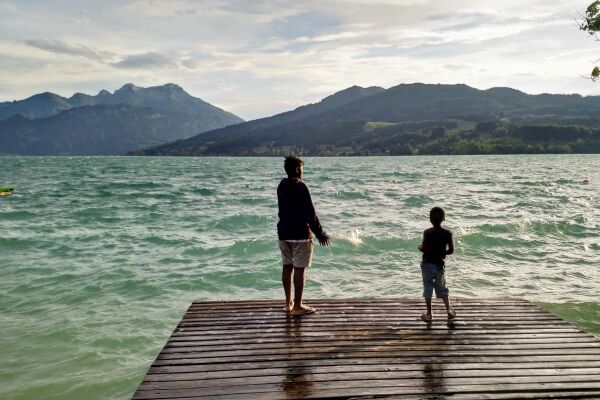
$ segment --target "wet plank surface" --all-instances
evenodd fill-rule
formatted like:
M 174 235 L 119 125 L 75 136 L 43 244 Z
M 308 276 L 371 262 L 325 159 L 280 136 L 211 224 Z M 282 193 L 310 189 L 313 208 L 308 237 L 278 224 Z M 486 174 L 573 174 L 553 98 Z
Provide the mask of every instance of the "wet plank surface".
M 440 399 L 600 398 L 600 340 L 575 328 L 559 318 L 526 301 L 510 299 L 464 299 L 453 302 L 459 318 L 448 325 L 441 302 L 434 302 L 434 322 L 428 325 L 418 318 L 424 307 L 421 299 L 348 299 L 344 300 L 314 300 L 306 302 L 320 309 L 315 315 L 289 316 L 282 311 L 283 303 L 278 301 L 196 302 L 191 305 L 169 340 L 154 362 L 134 395 L 133 399 L 300 399 L 304 398 L 357 399 L 373 398 Z

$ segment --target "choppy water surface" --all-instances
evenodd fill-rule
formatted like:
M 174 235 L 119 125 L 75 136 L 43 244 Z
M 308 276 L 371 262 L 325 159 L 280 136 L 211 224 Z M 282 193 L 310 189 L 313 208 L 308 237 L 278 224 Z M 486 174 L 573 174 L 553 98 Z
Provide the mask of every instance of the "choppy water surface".
M 281 158 L 0 158 L 0 186 L 15 186 L 15 194 L 0 201 L 0 397 L 11 399 L 55 398 L 60 399 L 128 399 L 192 300 L 281 298 L 280 265 L 275 229 L 277 220 L 276 187 L 283 174 Z M 519 297 L 533 300 L 590 332 L 600 335 L 600 155 L 568 156 L 411 157 L 399 158 L 318 158 L 305 160 L 305 177 L 324 227 L 334 235 L 333 247 L 317 249 L 307 288 L 307 297 L 419 297 L 421 291 L 418 244 L 423 230 L 428 227 L 428 209 L 438 204 L 447 210 L 447 226 L 454 231 L 458 250 L 448 261 L 448 281 L 453 297 Z M 577 183 L 582 177 L 591 180 L 587 185 Z

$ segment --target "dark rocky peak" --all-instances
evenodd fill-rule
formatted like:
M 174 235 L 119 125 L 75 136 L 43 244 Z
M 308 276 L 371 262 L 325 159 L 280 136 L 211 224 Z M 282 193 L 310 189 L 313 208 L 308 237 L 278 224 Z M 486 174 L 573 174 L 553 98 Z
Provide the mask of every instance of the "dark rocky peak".
M 66 99 L 56 94 L 49 92 L 45 92 L 37 94 L 25 99 L 25 101 L 62 101 L 66 100 Z
M 144 89 L 137 86 L 136 86 L 132 83 L 127 83 L 119 89 L 114 92 L 115 95 L 126 93 L 136 92 L 137 90 Z
M 185 90 L 180 86 L 176 84 L 172 83 L 167 83 L 160 87 L 170 91 L 185 92 Z

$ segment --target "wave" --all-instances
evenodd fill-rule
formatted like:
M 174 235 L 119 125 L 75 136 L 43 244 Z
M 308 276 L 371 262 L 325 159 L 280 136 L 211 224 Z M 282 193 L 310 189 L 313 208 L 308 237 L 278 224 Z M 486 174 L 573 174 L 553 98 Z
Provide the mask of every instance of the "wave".
M 114 182 L 106 183 L 100 186 L 100 189 L 108 190 L 111 191 L 124 189 L 129 190 L 168 190 L 173 187 L 169 183 L 145 182 L 134 182 L 126 181 L 124 182 Z
M 7 257 L 12 251 L 40 247 L 42 247 L 46 242 L 39 240 L 35 239 L 23 238 L 0 237 L 0 249 L 7 251 Z
M 370 199 L 369 195 L 363 192 L 353 191 L 339 191 L 335 193 L 335 196 L 340 199 L 347 200 L 349 200 Z
M 332 238 L 333 250 L 338 251 L 352 250 L 359 248 L 367 255 L 372 252 L 406 250 L 418 252 L 417 247 L 420 242 L 421 238 L 417 236 L 412 237 L 408 236 L 402 237 L 378 237 L 364 234 L 360 229 L 356 228 L 343 233 L 334 232 Z
M 8 211 L 0 212 L 0 221 L 13 221 L 26 220 L 34 218 L 38 215 L 37 214 L 33 212 L 25 210 L 20 210 L 18 211 Z
M 275 230 L 276 221 L 274 216 L 269 216 L 250 214 L 235 214 L 227 217 L 223 217 L 214 223 L 213 227 L 218 230 L 239 232 L 240 229 L 251 228 L 263 225 L 268 222 L 272 223 Z
M 209 255 L 213 256 L 218 255 L 222 255 L 230 257 L 256 255 L 267 254 L 271 253 L 276 254 L 278 250 L 278 244 L 276 239 L 269 240 L 267 239 L 247 239 L 245 240 L 241 240 L 225 242 L 208 243 L 201 246 L 190 247 L 182 253 L 187 256 L 204 256 Z
M 191 193 L 198 194 L 202 196 L 211 196 L 215 194 L 216 192 L 215 190 L 206 188 L 195 188 L 190 190 Z
M 433 200 L 433 199 L 428 196 L 424 195 L 418 195 L 414 196 L 410 196 L 404 199 L 403 202 L 404 206 L 408 208 L 413 208 L 422 207 L 426 205 L 432 204 Z
M 473 227 L 466 228 L 462 227 L 455 229 L 455 237 L 468 236 L 471 234 L 489 236 L 488 234 L 515 234 L 519 235 L 528 234 L 534 234 L 543 237 L 551 234 L 561 236 L 561 235 L 579 238 L 591 236 L 595 236 L 594 227 L 583 225 L 587 221 L 581 216 L 577 216 L 570 220 L 548 221 L 535 220 L 525 217 L 514 222 L 502 224 L 484 224 Z M 518 236 L 514 239 L 520 239 Z

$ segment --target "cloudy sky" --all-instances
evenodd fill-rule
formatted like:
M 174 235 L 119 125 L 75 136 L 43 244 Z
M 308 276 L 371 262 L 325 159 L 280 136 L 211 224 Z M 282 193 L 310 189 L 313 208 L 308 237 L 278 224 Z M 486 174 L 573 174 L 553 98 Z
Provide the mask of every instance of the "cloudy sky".
M 352 85 L 389 87 L 410 82 L 443 83 L 463 83 L 482 89 L 497 86 L 510 86 L 529 93 L 563 93 L 600 94 L 600 85 L 584 79 L 600 56 L 600 43 L 577 29 L 577 19 L 591 1 L 567 0 L 320 0 L 316 1 L 260 0 L 80 0 L 0 0 L 0 101 L 21 99 L 46 90 L 66 96 L 79 92 L 94 94 L 103 89 L 114 91 L 129 81 L 143 87 L 175 82 L 192 94 L 247 119 L 268 116 L 312 102 Z

